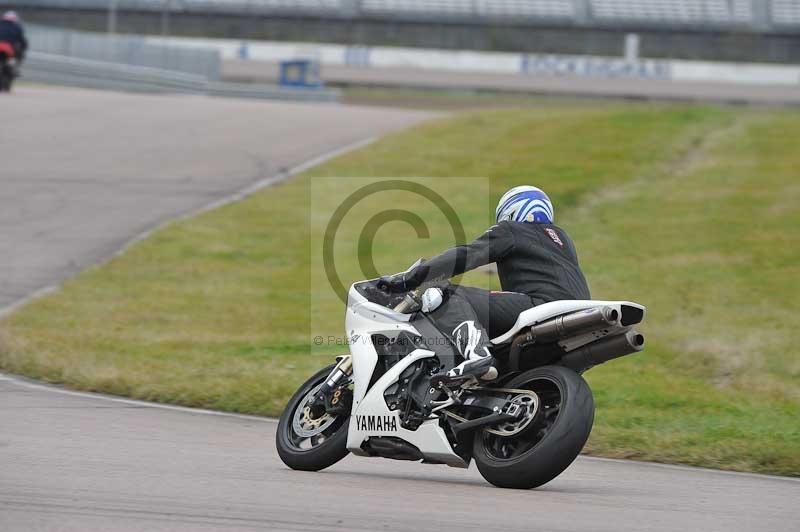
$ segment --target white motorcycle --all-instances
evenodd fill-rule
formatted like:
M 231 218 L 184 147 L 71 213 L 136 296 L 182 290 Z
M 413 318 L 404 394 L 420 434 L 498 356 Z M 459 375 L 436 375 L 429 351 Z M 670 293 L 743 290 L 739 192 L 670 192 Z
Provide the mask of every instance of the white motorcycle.
M 645 318 L 645 306 L 625 301 L 562 300 L 543 304 L 522 312 L 511 330 L 492 341 L 499 377 L 488 384 L 471 377 L 455 385 L 431 385 L 431 377 L 454 367 L 462 361 L 450 338 L 438 330 L 421 308 L 421 298 L 428 285 L 406 294 L 389 294 L 379 289 L 377 279 L 354 283 L 349 292 L 345 321 L 351 354 L 338 357 L 335 365 L 322 369 L 302 385 L 289 402 L 279 422 L 276 439 L 278 453 L 285 464 L 296 470 L 316 471 L 331 466 L 349 454 L 417 461 L 466 468 L 473 458 L 482 476 L 495 486 L 526 489 L 540 486 L 555 478 L 575 460 L 589 437 L 595 413 L 592 392 L 580 374 L 594 366 L 643 349 L 645 337 L 632 329 Z

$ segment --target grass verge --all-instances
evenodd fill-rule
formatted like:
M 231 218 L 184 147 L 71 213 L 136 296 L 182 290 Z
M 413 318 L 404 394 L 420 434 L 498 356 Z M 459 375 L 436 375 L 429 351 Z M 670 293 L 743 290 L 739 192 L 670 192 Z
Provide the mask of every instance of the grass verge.
M 488 176 L 492 200 L 510 186 L 533 181 L 547 190 L 556 202 L 558 222 L 573 234 L 595 298 L 631 298 L 649 306 L 646 352 L 595 368 L 586 375 L 597 397 L 597 420 L 587 453 L 800 476 L 800 359 L 793 341 L 800 309 L 798 278 L 800 191 L 795 174 L 800 162 L 795 140 L 800 136 L 798 113 L 684 106 L 555 104 L 546 106 L 472 112 L 415 128 L 343 157 L 237 203 L 168 226 L 105 265 L 80 274 L 57 293 L 30 304 L 4 321 L 0 330 L 0 368 L 73 387 L 165 402 L 275 416 L 299 383 L 328 360 L 310 355 L 310 337 L 340 333 L 343 315 L 341 304 L 332 295 L 310 293 L 320 274 L 312 265 L 309 242 L 317 222 L 309 208 L 311 182 L 335 199 L 346 192 L 346 180 L 319 180 L 323 177 L 427 176 L 431 179 L 460 176 Z M 449 235 L 433 231 L 429 240 L 418 240 L 411 229 L 398 225 L 381 229 L 376 247 L 377 268 L 385 272 L 402 269 L 417 256 L 429 256 L 448 244 Z M 439 182 L 462 218 L 468 235 L 478 234 L 489 222 L 491 200 L 476 199 L 453 179 Z M 359 279 L 356 259 L 340 267 L 344 279 Z M 466 282 L 489 287 L 495 281 L 484 273 L 472 273 Z M 343 226 L 341 240 L 356 241 L 358 226 Z M 398 207 L 410 201 L 397 196 Z

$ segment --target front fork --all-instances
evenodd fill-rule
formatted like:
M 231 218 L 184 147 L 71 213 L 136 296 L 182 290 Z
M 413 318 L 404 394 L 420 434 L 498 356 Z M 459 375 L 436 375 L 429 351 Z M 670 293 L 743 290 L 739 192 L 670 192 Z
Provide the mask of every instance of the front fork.
M 352 364 L 352 357 L 348 355 L 337 356 L 337 363 L 313 398 L 308 404 L 310 411 L 310 418 L 315 419 L 327 413 L 332 414 L 338 414 L 350 407 L 347 395 L 343 389 L 352 374 L 353 369 Z

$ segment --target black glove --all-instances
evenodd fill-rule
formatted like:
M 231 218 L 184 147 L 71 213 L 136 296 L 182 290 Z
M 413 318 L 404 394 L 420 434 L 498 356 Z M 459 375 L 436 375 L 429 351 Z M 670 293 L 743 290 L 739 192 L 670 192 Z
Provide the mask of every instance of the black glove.
M 409 282 L 408 272 L 403 272 L 398 274 L 383 276 L 377 281 L 377 288 L 382 291 L 396 293 L 410 291 L 417 287 Z
M 409 271 L 381 277 L 377 283 L 377 288 L 383 291 L 396 293 L 412 291 L 422 283 L 428 268 L 421 264 L 415 268 Z

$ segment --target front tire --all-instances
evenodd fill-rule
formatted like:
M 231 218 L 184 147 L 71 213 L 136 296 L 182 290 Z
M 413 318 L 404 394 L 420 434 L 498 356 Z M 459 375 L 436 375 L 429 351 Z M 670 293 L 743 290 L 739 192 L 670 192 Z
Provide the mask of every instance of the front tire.
M 0 92 L 10 92 L 11 88 L 14 78 L 14 72 L 5 60 L 1 60 L 0 63 Z
M 306 404 L 320 386 L 326 379 L 335 366 L 331 365 L 319 371 L 302 385 L 289 401 L 279 421 L 276 436 L 276 447 L 281 460 L 289 467 L 296 470 L 317 471 L 327 468 L 344 458 L 348 453 L 346 447 L 349 416 L 330 417 L 327 413 L 318 420 L 312 420 L 313 424 L 308 425 L 303 413 Z
M 526 372 L 514 378 L 503 387 L 533 390 L 540 398 L 540 408 L 530 428 L 512 437 L 499 436 L 483 431 L 476 434 L 473 443 L 473 457 L 482 476 L 493 485 L 505 488 L 528 489 L 543 485 L 561 474 L 577 457 L 585 444 L 591 431 L 594 417 L 594 403 L 590 388 L 582 377 L 570 369 L 559 366 L 544 366 Z

